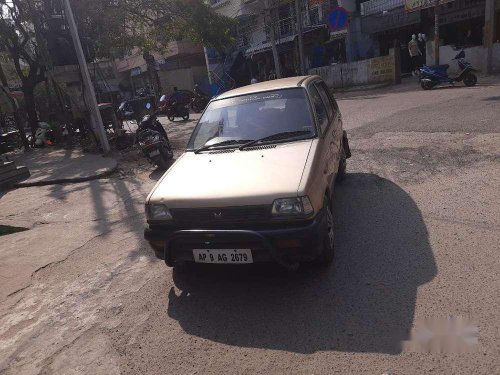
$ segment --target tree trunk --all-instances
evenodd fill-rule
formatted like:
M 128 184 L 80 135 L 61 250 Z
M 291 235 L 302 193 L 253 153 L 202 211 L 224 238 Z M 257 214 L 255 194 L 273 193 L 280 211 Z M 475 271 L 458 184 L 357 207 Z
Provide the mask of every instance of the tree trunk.
M 13 110 L 14 120 L 22 140 L 25 152 L 31 151 L 27 140 L 23 122 L 19 113 L 19 110 L 17 102 L 14 98 L 10 96 L 10 91 L 8 87 L 8 83 L 5 74 L 0 64 L 0 82 L 2 85 L 2 90 L 7 97 L 11 104 Z
M 36 131 L 38 127 L 38 115 L 36 111 L 36 108 L 34 92 L 34 87 L 25 86 L 23 89 L 25 103 L 28 119 L 28 123 L 31 129 L 32 135 L 34 141 Z

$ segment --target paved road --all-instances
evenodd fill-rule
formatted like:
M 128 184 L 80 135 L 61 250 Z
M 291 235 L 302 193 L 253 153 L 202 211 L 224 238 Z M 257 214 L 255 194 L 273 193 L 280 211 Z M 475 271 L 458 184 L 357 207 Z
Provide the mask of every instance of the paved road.
M 339 102 L 350 137 L 354 156 L 349 162 L 349 176 L 336 192 L 336 264 L 327 271 L 305 266 L 291 275 L 273 266 L 238 268 L 194 268 L 179 273 L 156 261 L 142 239 L 144 198 L 161 174 L 131 157 L 123 159 L 121 174 L 107 180 L 77 184 L 16 190 L 0 197 L 0 222 L 31 227 L 28 231 L 2 238 L 0 254 L 0 374 L 219 374 L 282 373 L 305 374 L 419 374 L 424 373 L 475 374 L 500 374 L 500 330 L 498 320 L 500 296 L 499 262 L 500 196 L 500 79 L 488 79 L 476 87 L 420 91 L 412 84 L 377 90 L 339 95 Z M 404 343 L 429 319 L 437 319 L 454 316 L 455 328 L 465 319 L 472 328 L 468 335 L 479 339 L 474 352 L 459 353 L 438 337 L 427 347 Z M 194 123 L 167 124 L 174 145 L 181 150 Z M 27 277 L 19 274 L 28 265 L 39 269 Z

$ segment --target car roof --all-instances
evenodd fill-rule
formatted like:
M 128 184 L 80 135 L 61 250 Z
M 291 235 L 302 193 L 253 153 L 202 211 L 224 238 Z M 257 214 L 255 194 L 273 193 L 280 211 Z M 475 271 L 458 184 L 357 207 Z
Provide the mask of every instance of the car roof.
M 300 87 L 306 87 L 312 81 L 316 79 L 320 79 L 320 76 L 314 76 L 310 75 L 308 76 L 300 76 L 273 80 L 252 84 L 228 91 L 216 97 L 217 100 L 241 95 L 252 94 L 256 93 L 276 90 L 293 88 Z

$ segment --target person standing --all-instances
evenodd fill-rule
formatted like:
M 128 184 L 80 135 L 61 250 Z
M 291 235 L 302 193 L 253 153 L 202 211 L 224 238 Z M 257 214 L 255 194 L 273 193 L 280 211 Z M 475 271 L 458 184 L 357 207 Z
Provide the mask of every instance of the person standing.
M 411 63 L 412 75 L 415 76 L 418 70 L 419 66 L 419 62 L 421 54 L 418 44 L 416 35 L 414 34 L 413 33 L 412 38 L 408 44 L 408 50 L 410 55 Z

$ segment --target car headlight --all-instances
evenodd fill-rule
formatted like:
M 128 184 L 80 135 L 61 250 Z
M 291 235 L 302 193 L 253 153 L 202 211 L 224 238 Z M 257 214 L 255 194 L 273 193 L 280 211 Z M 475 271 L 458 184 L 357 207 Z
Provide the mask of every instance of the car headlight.
M 166 206 L 162 204 L 148 204 L 150 205 L 146 205 L 146 212 L 147 220 L 150 221 L 163 221 L 172 220 L 172 216 L 170 212 Z
M 272 210 L 272 214 L 276 216 L 281 216 L 279 215 L 288 216 L 297 215 L 308 216 L 314 212 L 312 205 L 308 197 L 304 195 L 304 197 L 287 198 L 279 199 L 275 200 L 273 204 Z

